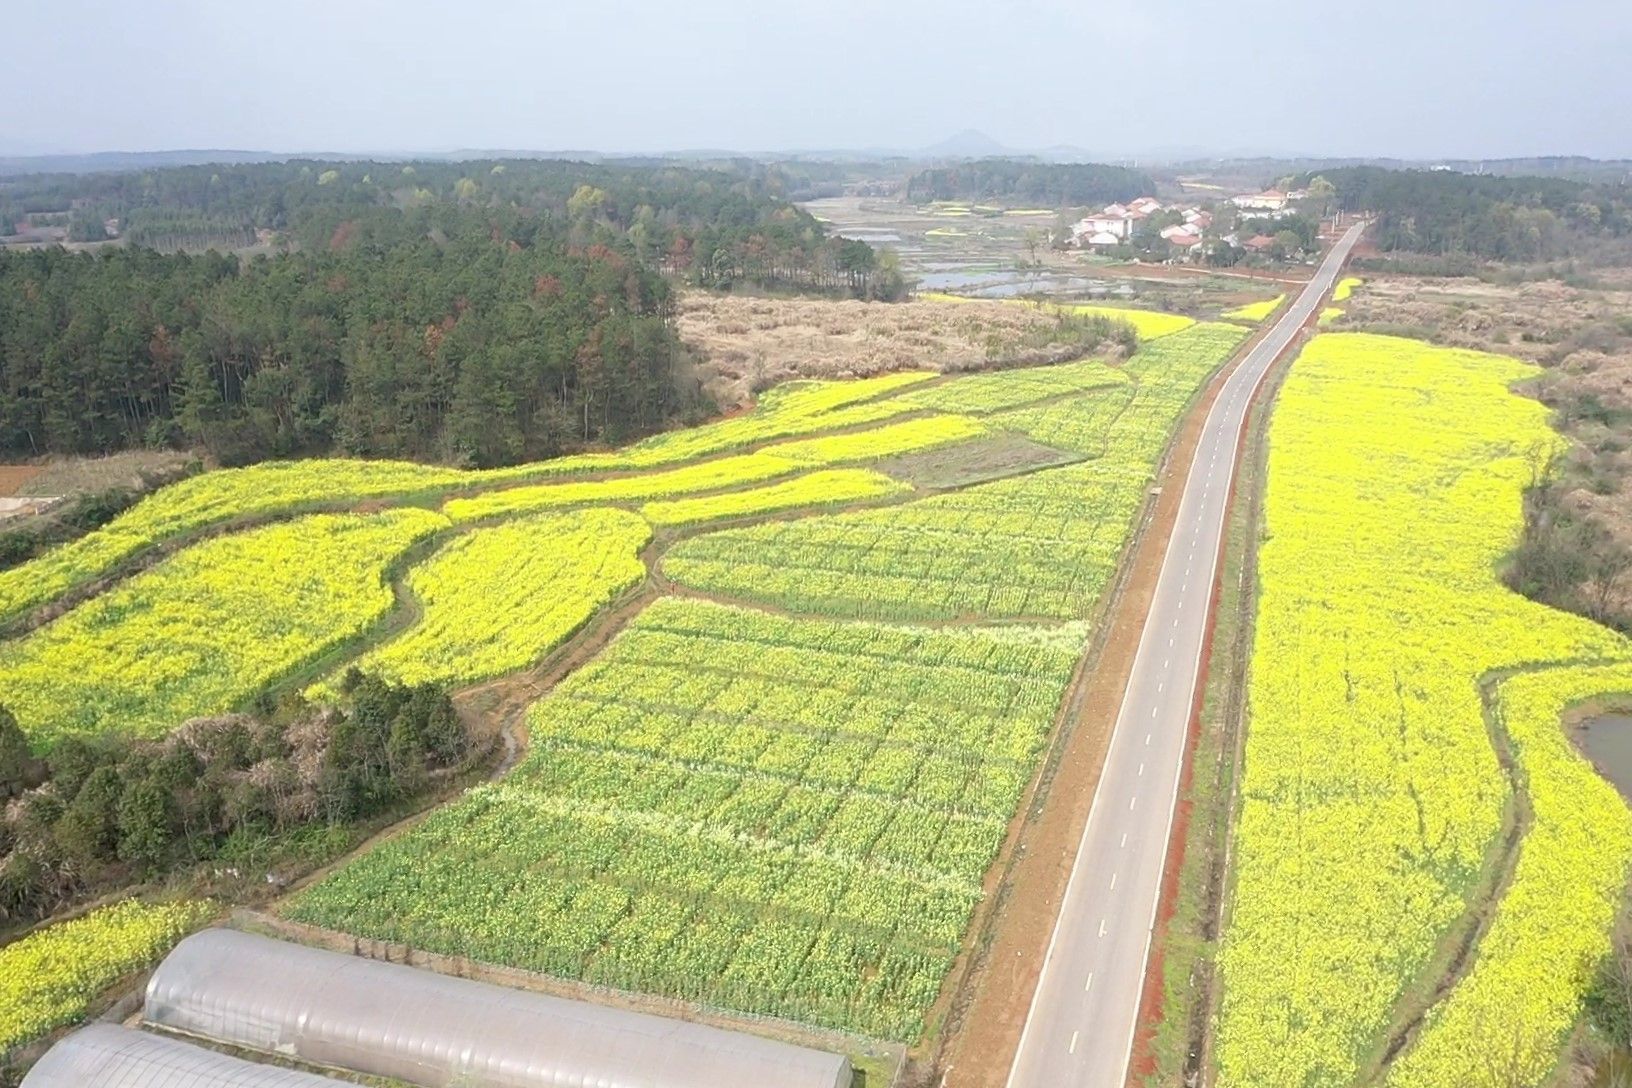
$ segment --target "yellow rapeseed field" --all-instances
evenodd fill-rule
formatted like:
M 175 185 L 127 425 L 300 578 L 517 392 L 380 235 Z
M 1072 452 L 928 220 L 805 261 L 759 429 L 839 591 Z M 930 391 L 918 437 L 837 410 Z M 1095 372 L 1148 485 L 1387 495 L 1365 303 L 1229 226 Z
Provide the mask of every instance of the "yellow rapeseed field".
M 751 453 L 734 455 L 652 473 L 624 475 L 601 480 L 587 480 L 509 488 L 449 501 L 444 509 L 455 522 L 561 507 L 655 500 L 738 487 L 791 474 L 805 468 L 878 459 L 935 447 L 981 435 L 986 429 L 980 422 L 964 416 L 934 415 L 861 431 L 817 437 L 768 446 Z
M 1626 641 L 1583 619 L 1534 604 L 1499 585 L 1493 572 L 1520 530 L 1522 492 L 1554 441 L 1543 406 L 1508 389 L 1535 370 L 1516 360 L 1378 336 L 1328 333 L 1315 339 L 1292 368 L 1272 420 L 1234 895 L 1220 959 L 1224 985 L 1218 1048 L 1221 1084 L 1231 1088 L 1350 1083 L 1371 1059 L 1402 995 L 1421 981 L 1440 942 L 1463 915 L 1499 829 L 1510 789 L 1492 746 L 1479 684 L 1498 671 L 1626 657 Z M 1575 1018 L 1591 960 L 1606 947 L 1608 923 L 1632 853 L 1625 811 L 1562 741 L 1559 705 L 1601 687 L 1632 688 L 1625 670 L 1568 680 L 1518 679 L 1501 688 L 1500 710 L 1537 814 L 1513 881 L 1478 952 L 1472 976 L 1431 1012 L 1417 1042 L 1395 1065 L 1390 1083 L 1417 1088 L 1459 1088 L 1497 1026 L 1524 1025 L 1538 1078 Z
M 540 515 L 470 531 L 459 536 L 411 571 L 406 582 L 424 613 L 410 629 L 354 662 L 362 671 L 402 683 L 467 684 L 527 668 L 561 645 L 602 606 L 641 580 L 647 572 L 638 555 L 652 535 L 645 519 L 617 509 L 593 509 L 571 513 Z M 319 686 L 312 693 L 323 697 L 330 689 Z
M 787 459 L 805 465 L 833 465 L 871 461 L 935 448 L 979 436 L 988 430 L 983 424 L 967 416 L 951 415 L 934 415 L 904 421 L 867 430 L 815 437 L 772 445 L 763 449 L 763 454 Z
M 588 453 L 484 471 L 471 471 L 403 462 L 326 459 L 266 463 L 205 473 L 163 488 L 100 529 L 0 573 L 0 620 L 10 619 L 50 601 L 76 585 L 105 574 L 153 546 L 182 535 L 233 520 L 349 506 L 372 498 L 398 501 L 592 472 L 640 470 L 674 465 L 783 438 L 875 422 L 915 410 L 908 402 L 880 399 L 907 386 L 935 378 L 930 372 L 905 372 L 852 381 L 795 381 L 767 391 L 754 411 L 697 427 L 659 434 L 617 451 Z
M 66 733 L 117 729 L 144 735 L 162 734 L 190 717 L 227 711 L 253 695 L 260 687 L 364 631 L 391 610 L 394 596 L 384 577 L 391 564 L 416 541 L 449 525 L 444 517 L 424 509 L 406 508 L 375 515 L 315 515 L 198 543 L 19 640 L 0 643 L 0 703 L 13 711 L 38 748 Z
M 464 499 L 452 499 L 443 508 L 455 522 L 574 506 L 639 501 L 739 486 L 794 473 L 802 466 L 790 460 L 759 453 L 730 456 L 664 471 L 596 480 L 507 488 Z
M 1517 1078 L 1507 1083 L 1540 1084 L 1548 1076 L 1576 1019 L 1592 972 L 1609 950 L 1609 939 L 1632 857 L 1632 818 L 1621 798 L 1572 747 L 1560 727 L 1561 714 L 1576 703 L 1610 693 L 1632 693 L 1632 663 L 1609 666 L 1554 669 L 1513 677 L 1500 684 L 1496 711 L 1523 772 L 1532 815 L 1513 877 L 1481 942 L 1470 973 L 1430 1015 L 1413 1046 L 1384 1081 L 1389 1088 L 1457 1088 L 1468 1083 L 1468 1070 L 1503 1069 Z
M 152 904 L 130 899 L 37 931 L 0 949 L 0 1053 L 83 1016 L 94 999 L 117 980 L 152 963 L 216 909 L 208 901 L 186 901 Z
M 1285 293 L 1269 299 L 1245 305 L 1222 313 L 1221 317 L 1257 323 L 1262 321 L 1279 309 L 1286 299 Z
M 97 531 L 54 548 L 34 560 L 0 572 L 0 619 L 12 616 L 50 600 L 77 582 L 101 575 L 119 563 L 168 538 L 229 520 L 333 504 L 348 504 L 374 498 L 432 492 L 460 485 L 470 475 L 456 470 L 403 462 L 330 459 L 289 462 L 272 462 L 194 476 L 157 491 Z

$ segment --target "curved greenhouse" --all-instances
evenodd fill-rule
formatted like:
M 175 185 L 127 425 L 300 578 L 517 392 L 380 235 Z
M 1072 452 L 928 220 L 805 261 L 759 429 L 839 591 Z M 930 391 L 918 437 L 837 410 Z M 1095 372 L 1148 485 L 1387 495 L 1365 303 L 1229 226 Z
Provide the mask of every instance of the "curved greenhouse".
M 145 1017 L 162 1027 L 258 1051 L 290 1054 L 314 1065 L 394 1078 L 434 1088 L 452 1085 L 509 1088 L 849 1088 L 850 1065 L 845 1057 L 708 1026 L 513 989 L 216 928 L 189 936 L 157 968 L 147 986 Z
M 22 1088 L 160 1088 L 183 1085 L 193 1088 L 346 1088 L 341 1082 L 289 1069 L 252 1063 L 175 1039 L 108 1024 L 93 1024 L 70 1034 L 54 1045 L 32 1068 L 22 1083 Z

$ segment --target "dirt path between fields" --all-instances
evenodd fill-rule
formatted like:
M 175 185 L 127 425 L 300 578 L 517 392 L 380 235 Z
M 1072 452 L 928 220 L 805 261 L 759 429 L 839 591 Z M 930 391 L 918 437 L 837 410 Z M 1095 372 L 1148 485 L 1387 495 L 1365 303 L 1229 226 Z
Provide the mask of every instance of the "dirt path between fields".
M 1269 329 L 1267 323 L 1245 340 L 1188 411 L 1153 484 L 1153 497 L 1120 565 L 1120 577 L 1096 626 L 1094 645 L 1082 661 L 1066 699 L 1051 752 L 1025 805 L 1021 808 L 988 883 L 972 949 L 964 952 L 930 1022 L 944 1021 L 936 1049 L 914 1058 L 904 1085 L 941 1085 L 945 1088 L 992 1088 L 1005 1084 L 1070 875 L 1074 855 L 1089 814 L 1113 728 L 1183 492 L 1183 484 L 1208 413 L 1225 379 Z

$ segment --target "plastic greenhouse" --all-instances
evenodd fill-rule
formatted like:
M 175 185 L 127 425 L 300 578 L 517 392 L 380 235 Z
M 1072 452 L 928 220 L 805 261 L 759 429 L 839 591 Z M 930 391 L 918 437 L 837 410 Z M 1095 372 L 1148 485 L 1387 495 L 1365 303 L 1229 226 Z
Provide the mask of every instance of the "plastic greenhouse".
M 33 1067 L 22 1082 L 23 1088 L 347 1088 L 341 1082 L 292 1070 L 248 1062 L 173 1038 L 155 1035 L 110 1024 L 93 1024 L 70 1034 L 53 1046 Z
M 852 1070 L 846 1057 L 709 1026 L 512 989 L 222 929 L 197 932 L 181 942 L 153 973 L 146 990 L 145 1019 L 161 1027 L 258 1051 L 290 1054 L 316 1066 L 349 1070 L 441 1088 L 849 1088 Z

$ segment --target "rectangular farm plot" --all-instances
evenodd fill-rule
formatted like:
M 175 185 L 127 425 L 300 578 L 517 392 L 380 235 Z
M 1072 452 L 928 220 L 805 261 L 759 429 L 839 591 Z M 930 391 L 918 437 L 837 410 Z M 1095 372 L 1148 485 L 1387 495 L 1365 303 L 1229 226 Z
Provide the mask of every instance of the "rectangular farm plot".
M 987 423 L 1091 459 L 879 509 L 835 514 L 715 532 L 688 539 L 670 551 L 661 564 L 669 578 L 700 590 L 820 614 L 894 620 L 944 619 L 967 615 L 1013 618 L 1082 619 L 1092 611 L 1115 568 L 1173 428 L 1200 387 L 1246 335 L 1241 329 L 1211 324 L 1194 326 L 1145 346 L 1125 367 L 1129 381 L 988 418 Z
M 899 400 L 921 408 L 951 412 L 982 414 L 1013 408 L 1052 398 L 1124 384 L 1129 380 L 1123 371 L 1098 360 L 1087 360 L 1074 363 L 963 375 L 900 395 Z
M 765 487 L 708 496 L 648 503 L 640 508 L 641 515 L 656 525 L 684 525 L 713 520 L 771 514 L 782 511 L 833 506 L 909 491 L 909 487 L 881 473 L 860 469 L 834 469 L 814 472 Z
M 503 783 L 479 787 L 408 834 L 365 855 L 296 900 L 289 911 L 296 919 L 423 948 L 884 1037 L 914 1038 L 958 949 L 989 867 L 1031 774 L 1082 645 L 1080 629 L 1028 641 L 1025 631 L 935 631 L 784 618 L 690 600 L 666 599 L 648 609 L 596 659 L 533 708 L 531 755 Z
M 967 487 L 978 483 L 1027 474 L 1084 460 L 1081 455 L 1036 442 L 1016 432 L 998 431 L 989 436 L 938 449 L 907 454 L 877 462 L 875 467 L 878 471 L 921 489 L 937 490 Z
M 1143 492 L 1139 484 L 1108 483 L 1089 465 L 1073 465 L 980 485 L 886 508 L 772 523 L 692 538 L 672 550 L 661 564 L 666 574 L 683 584 L 808 612 L 898 620 L 948 619 L 964 615 L 1077 619 L 1087 614 L 1108 579 Z

